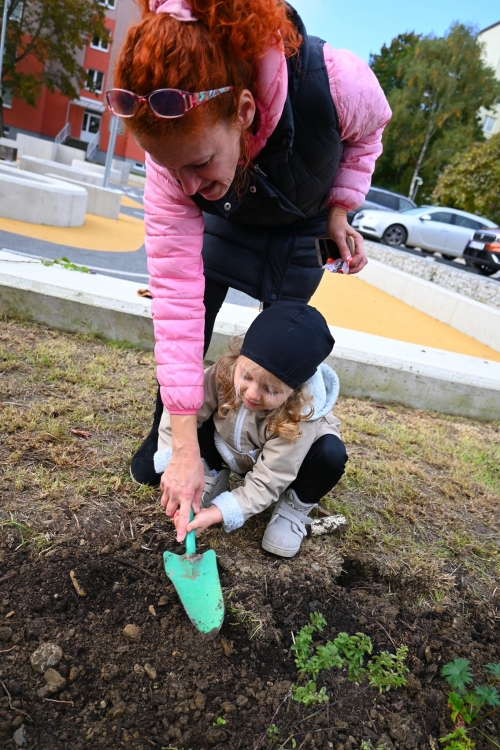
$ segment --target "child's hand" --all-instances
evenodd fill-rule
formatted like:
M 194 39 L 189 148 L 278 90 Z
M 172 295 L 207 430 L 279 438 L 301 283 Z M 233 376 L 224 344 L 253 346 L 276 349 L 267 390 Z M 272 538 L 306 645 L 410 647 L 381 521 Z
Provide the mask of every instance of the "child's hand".
M 187 532 L 195 530 L 197 535 L 211 526 L 222 522 L 223 518 L 222 514 L 216 506 L 212 506 L 208 508 L 203 508 L 198 512 L 193 520 L 186 527 Z M 177 529 L 177 526 L 179 515 L 179 511 L 177 510 L 172 520 Z
M 349 266 L 349 275 L 356 273 L 362 270 L 368 261 L 364 248 L 362 236 L 350 226 L 347 220 L 347 212 L 339 207 L 332 207 L 329 211 L 327 222 L 327 228 L 329 236 L 334 240 L 338 247 L 343 260 L 348 262 Z M 347 237 L 351 237 L 354 243 L 354 252 L 351 256 L 351 251 L 347 243 Z

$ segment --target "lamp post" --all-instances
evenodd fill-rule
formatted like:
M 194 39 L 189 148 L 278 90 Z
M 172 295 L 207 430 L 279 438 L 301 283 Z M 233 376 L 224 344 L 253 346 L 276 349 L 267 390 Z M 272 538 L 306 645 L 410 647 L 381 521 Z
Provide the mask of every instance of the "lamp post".
M 9 4 L 9 0 L 4 0 L 3 16 L 2 21 L 2 26 L 0 40 L 0 101 L 3 97 L 2 76 L 3 63 L 5 44 L 6 30 L 7 20 L 7 16 Z

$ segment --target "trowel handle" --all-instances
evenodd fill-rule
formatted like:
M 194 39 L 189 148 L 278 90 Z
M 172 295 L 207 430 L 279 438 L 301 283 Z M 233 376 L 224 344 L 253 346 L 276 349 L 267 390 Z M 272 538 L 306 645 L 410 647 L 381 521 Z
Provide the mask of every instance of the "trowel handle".
M 194 530 L 186 533 L 185 541 L 186 555 L 191 555 L 196 553 L 196 533 Z M 194 518 L 194 513 L 191 507 L 190 514 L 190 523 Z

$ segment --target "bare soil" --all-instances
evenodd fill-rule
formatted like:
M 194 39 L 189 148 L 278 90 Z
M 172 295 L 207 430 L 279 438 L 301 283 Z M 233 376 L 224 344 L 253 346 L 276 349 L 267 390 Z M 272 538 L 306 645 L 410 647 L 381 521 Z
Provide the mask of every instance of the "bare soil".
M 40 750 L 92 750 L 96 748 L 170 748 L 178 750 L 289 748 L 436 750 L 452 728 L 440 666 L 457 657 L 469 658 L 477 682 L 485 682 L 484 664 L 500 661 L 500 591 L 498 587 L 499 427 L 348 399 L 338 403 L 350 459 L 346 477 L 324 505 L 348 515 L 349 527 L 342 536 L 306 540 L 299 556 L 287 562 L 267 554 L 259 547 L 267 516 L 257 517 L 231 536 L 216 528 L 200 538 L 201 550 L 216 549 L 227 612 L 221 634 L 210 643 L 194 631 L 162 567 L 163 550 L 183 553 L 158 506 L 158 491 L 136 487 L 127 476 L 130 455 L 147 429 L 154 395 L 154 373 L 151 355 L 18 322 L 4 320 L 0 337 L 2 432 L 0 452 L 0 748 Z M 291 644 L 312 611 L 322 612 L 328 624 L 318 644 L 344 631 L 368 633 L 377 651 L 409 646 L 407 687 L 381 695 L 373 688 L 348 682 L 344 671 L 334 670 L 320 678 L 331 700 L 324 706 L 302 707 L 287 696 L 297 676 Z M 42 643 L 58 644 L 63 653 L 55 668 L 64 680 L 48 694 L 45 677 L 34 670 L 29 658 Z M 499 711 L 483 721 L 470 735 L 479 750 L 500 744 Z

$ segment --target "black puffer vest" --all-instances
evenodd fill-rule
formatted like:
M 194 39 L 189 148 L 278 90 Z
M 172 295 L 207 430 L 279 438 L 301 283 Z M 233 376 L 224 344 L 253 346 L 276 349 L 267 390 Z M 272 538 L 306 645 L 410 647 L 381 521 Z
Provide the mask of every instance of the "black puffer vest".
M 240 197 L 232 187 L 219 201 L 208 201 L 196 193 L 192 198 L 205 214 L 205 231 L 203 252 L 205 276 L 262 300 L 274 302 L 280 299 L 308 300 L 319 283 L 322 273 L 318 266 L 314 245 L 314 237 L 325 233 L 326 212 L 323 208 L 342 155 L 337 112 L 332 99 L 323 53 L 323 41 L 315 37 L 308 37 L 299 15 L 293 10 L 293 20 L 303 38 L 299 56 L 287 59 L 288 79 L 288 94 L 282 115 L 273 133 L 251 167 L 246 190 Z
M 331 187 L 342 153 L 337 112 L 332 99 L 323 54 L 323 41 L 315 37 L 308 37 L 299 15 L 294 11 L 294 21 L 303 38 L 299 56 L 287 59 L 288 77 L 288 94 L 282 115 L 274 131 L 251 169 L 246 192 L 239 199 L 233 188 L 220 200 L 212 202 L 195 193 L 193 200 L 204 212 L 220 216 L 231 221 L 268 226 L 288 224 L 314 216 L 319 212 Z

